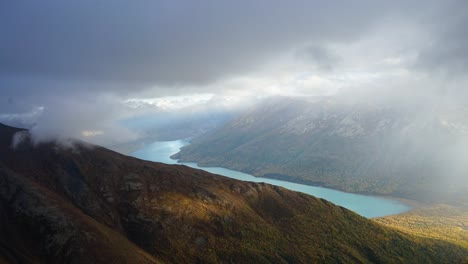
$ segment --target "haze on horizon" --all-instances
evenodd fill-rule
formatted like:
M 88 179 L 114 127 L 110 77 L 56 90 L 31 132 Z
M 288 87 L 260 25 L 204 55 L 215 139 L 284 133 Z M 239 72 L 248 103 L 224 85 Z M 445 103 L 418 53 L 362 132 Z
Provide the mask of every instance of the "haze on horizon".
M 317 97 L 336 97 L 359 102 L 386 103 L 392 105 L 423 105 L 436 108 L 459 107 L 466 109 L 468 98 L 466 71 L 468 67 L 468 4 L 464 1 L 325 1 L 137 1 L 34 1 L 22 0 L 0 2 L 0 122 L 31 128 L 38 140 L 59 136 L 69 136 L 100 144 L 111 145 L 138 139 L 143 135 L 122 122 L 169 111 L 208 111 L 240 109 L 262 98 L 272 96 Z

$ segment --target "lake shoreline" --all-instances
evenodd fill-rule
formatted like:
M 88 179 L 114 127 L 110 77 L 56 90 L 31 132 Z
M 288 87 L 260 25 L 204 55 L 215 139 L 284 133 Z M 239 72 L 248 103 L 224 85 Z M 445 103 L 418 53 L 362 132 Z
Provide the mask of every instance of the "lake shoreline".
M 313 181 L 302 179 L 295 177 L 287 175 L 281 174 L 274 174 L 256 175 L 251 173 L 247 171 L 243 171 L 236 168 L 225 167 L 220 165 L 214 164 L 206 164 L 205 162 L 199 163 L 197 161 L 181 159 L 174 159 L 173 156 L 177 156 L 178 152 L 168 157 L 178 164 L 189 163 L 195 163 L 198 167 L 203 168 L 217 167 L 232 170 L 238 171 L 243 173 L 251 175 L 258 179 L 266 179 L 277 180 L 317 187 L 331 189 L 337 191 L 362 195 L 392 199 L 400 202 L 404 201 L 404 203 L 412 207 L 421 207 L 429 204 L 408 197 L 372 192 L 354 192 L 338 187 L 326 184 L 322 182 L 318 181 Z
M 303 182 L 299 183 L 292 181 L 282 180 L 266 177 L 261 177 L 233 169 L 223 167 L 205 166 L 208 164 L 202 163 L 201 167 L 197 162 L 188 162 L 182 159 L 177 159 L 177 154 L 181 148 L 189 144 L 188 140 L 174 140 L 176 141 L 153 142 L 130 154 L 137 158 L 169 164 L 177 164 L 203 170 L 207 172 L 242 181 L 253 182 L 259 183 L 263 182 L 267 184 L 278 186 L 291 190 L 327 200 L 335 204 L 355 212 L 369 219 L 372 218 L 398 214 L 412 210 L 414 207 L 405 202 L 394 197 L 372 194 L 362 194 L 349 192 L 329 187 L 317 182 L 313 184 Z
M 276 176 L 272 177 L 267 175 L 259 176 L 244 171 L 238 170 L 234 168 L 225 167 L 217 165 L 200 165 L 198 162 L 189 160 L 177 159 L 171 158 L 177 154 L 177 153 L 174 154 L 169 157 L 176 162 L 175 164 L 187 166 L 183 163 L 192 163 L 196 164 L 199 168 L 209 168 L 216 167 L 228 169 L 238 171 L 247 174 L 251 175 L 258 179 L 267 179 L 278 180 L 293 183 L 306 185 L 316 187 L 324 188 L 347 193 L 362 195 L 392 200 L 403 204 L 409 207 L 409 210 L 396 214 L 391 215 L 396 215 L 406 213 L 422 208 L 432 205 L 432 203 L 426 203 L 416 200 L 404 197 L 388 195 L 389 194 L 381 194 L 373 192 L 352 192 L 338 187 L 327 185 L 321 182 L 310 181 L 299 179 L 295 179 L 295 177 L 290 176 L 281 174 L 282 177 L 278 177 Z M 230 176 L 220 175 L 226 177 Z

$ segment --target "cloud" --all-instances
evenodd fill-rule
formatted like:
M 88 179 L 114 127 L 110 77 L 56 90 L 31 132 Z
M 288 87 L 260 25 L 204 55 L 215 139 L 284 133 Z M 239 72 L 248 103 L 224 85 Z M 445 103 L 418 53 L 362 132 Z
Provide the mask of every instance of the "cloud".
M 446 102 L 462 104 L 468 97 L 466 89 L 467 44 L 468 4 L 463 1 L 373 1 L 369 0 L 349 1 L 282 1 L 278 0 L 200 1 L 163 0 L 157 1 L 94 1 L 20 0 L 0 2 L 0 121 L 33 126 L 40 135 L 61 134 L 82 138 L 88 135 L 87 140 L 108 144 L 138 137 L 136 133 L 120 125 L 119 120 L 138 115 L 149 115 L 156 110 L 154 102 L 176 105 L 180 108 L 187 102 L 179 98 L 189 95 L 209 94 L 217 98 L 242 98 L 272 95 L 331 95 L 337 93 L 376 99 L 403 97 L 408 100 L 437 99 L 443 97 Z M 136 99 L 142 107 L 132 108 L 127 103 Z M 151 104 L 140 104 L 150 99 Z
M 0 116 L 0 121 L 12 125 L 29 128 L 32 132 L 33 142 L 38 142 L 58 139 L 65 140 L 69 137 L 85 140 L 94 143 L 98 143 L 106 145 L 111 145 L 135 139 L 139 135 L 119 125 L 117 121 L 129 114 L 124 106 L 118 103 L 118 98 L 102 96 L 97 96 L 89 97 L 84 94 L 76 95 L 71 98 L 57 97 L 41 98 L 41 102 L 45 105 L 29 113 L 17 115 L 12 115 Z
M 0 122 L 8 123 L 14 126 L 22 128 L 29 128 L 34 125 L 36 119 L 42 114 L 44 110 L 44 109 L 43 105 L 39 107 L 34 107 L 31 111 L 22 113 L 0 114 Z
M 465 74 L 468 66 L 468 14 L 468 4 L 464 1 L 448 1 L 445 5 L 439 6 L 439 10 L 433 13 L 424 21 L 431 31 L 429 39 L 422 47 L 417 65 L 426 70 L 434 70 L 444 75 L 448 75 Z
M 324 46 L 320 46 L 312 44 L 305 47 L 305 48 L 298 50 L 296 55 L 299 60 L 303 60 L 310 63 L 318 70 L 324 70 L 329 71 L 336 67 L 340 60 L 336 54 L 328 47 Z
M 353 4 L 341 1 L 327 3 L 320 1 L 296 1 L 288 3 L 281 1 L 144 1 L 132 2 L 120 0 L 110 2 L 85 0 L 76 2 L 47 1 L 23 1 L 3 2 L 0 9 L 1 35 L 5 36 L 0 44 L 1 56 L 0 71 L 9 74 L 45 76 L 55 79 L 74 80 L 99 80 L 119 82 L 173 84 L 202 83 L 237 74 L 247 73 L 266 62 L 276 53 L 300 43 L 318 40 L 348 41 L 360 37 L 374 22 L 381 11 L 373 1 L 358 1 Z

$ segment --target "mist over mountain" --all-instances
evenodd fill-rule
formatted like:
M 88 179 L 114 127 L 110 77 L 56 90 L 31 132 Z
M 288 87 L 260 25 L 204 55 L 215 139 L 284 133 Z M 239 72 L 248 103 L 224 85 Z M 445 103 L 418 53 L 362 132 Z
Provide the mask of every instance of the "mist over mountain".
M 222 127 L 193 140 L 192 144 L 183 148 L 175 157 L 187 161 L 195 161 L 202 165 L 211 166 L 221 166 L 247 172 L 258 176 L 275 178 L 341 189 L 346 191 L 367 193 L 386 194 L 428 201 L 447 200 L 458 203 L 467 202 L 468 176 L 468 123 L 466 117 L 468 109 L 456 105 L 424 108 L 425 104 L 397 104 L 366 102 L 351 102 L 334 98 L 311 101 L 298 98 L 273 98 L 266 101 Z
M 196 105 L 198 106 L 185 107 L 181 109 L 173 109 L 161 111 L 157 111 L 142 115 L 131 117 L 120 121 L 121 125 L 137 133 L 139 137 L 134 140 L 124 142 L 116 144 L 108 145 L 109 148 L 124 154 L 128 154 L 142 147 L 146 144 L 156 141 L 167 141 L 181 139 L 190 139 L 200 136 L 221 126 L 239 115 L 240 109 L 231 109 L 223 107 L 218 107 L 211 105 Z

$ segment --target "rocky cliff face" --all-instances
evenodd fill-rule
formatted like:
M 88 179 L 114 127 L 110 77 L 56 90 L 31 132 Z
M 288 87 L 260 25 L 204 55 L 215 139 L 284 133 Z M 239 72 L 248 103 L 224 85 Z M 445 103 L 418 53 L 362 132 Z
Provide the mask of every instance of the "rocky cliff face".
M 258 263 L 358 262 L 363 263 L 388 262 L 462 262 L 467 250 L 450 244 L 428 240 L 418 240 L 380 226 L 347 210 L 320 199 L 265 184 L 242 182 L 185 167 L 148 162 L 124 156 L 100 147 L 78 142 L 65 145 L 50 143 L 33 146 L 24 131 L 24 140 L 11 147 L 12 137 L 21 130 L 0 125 L 0 261 L 7 263 Z
M 424 200 L 450 199 L 457 200 L 468 190 L 468 182 L 465 176 L 468 171 L 465 147 L 468 147 L 468 133 L 467 112 L 462 109 L 442 109 L 438 112 L 430 112 L 434 109 L 400 108 L 367 104 L 352 105 L 329 101 L 309 102 L 286 98 L 269 100 L 221 128 L 194 140 L 192 144 L 183 148 L 175 157 L 187 161 L 194 161 L 207 166 L 222 166 L 250 173 L 258 176 L 278 178 L 305 183 L 318 184 L 353 192 L 389 194 Z

